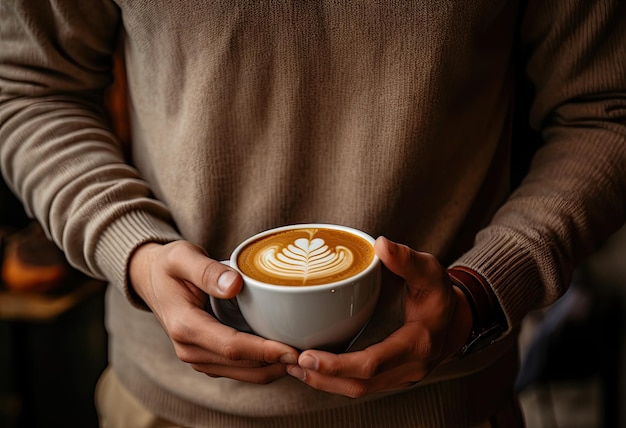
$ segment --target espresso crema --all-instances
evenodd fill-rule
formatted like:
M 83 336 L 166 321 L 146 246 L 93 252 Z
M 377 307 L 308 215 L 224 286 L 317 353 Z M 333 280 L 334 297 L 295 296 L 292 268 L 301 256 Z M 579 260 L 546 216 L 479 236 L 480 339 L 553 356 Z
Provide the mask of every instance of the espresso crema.
M 239 269 L 248 276 L 260 281 L 278 285 L 300 286 L 305 285 L 319 285 L 339 281 L 350 277 L 369 267 L 374 257 L 373 247 L 368 241 L 354 234 L 341 230 L 322 228 L 302 228 L 277 232 L 260 238 L 246 245 L 238 255 L 237 262 Z

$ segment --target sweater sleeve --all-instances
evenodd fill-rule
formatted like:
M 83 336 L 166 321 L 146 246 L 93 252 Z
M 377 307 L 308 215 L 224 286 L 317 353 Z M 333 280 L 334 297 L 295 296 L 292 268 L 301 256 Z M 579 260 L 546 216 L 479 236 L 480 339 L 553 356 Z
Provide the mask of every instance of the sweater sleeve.
M 529 2 L 521 28 L 521 39 L 526 59 L 526 73 L 534 88 L 534 99 L 530 114 L 530 123 L 542 136 L 543 144 L 536 154 L 526 177 L 494 217 L 489 225 L 477 235 L 474 247 L 454 264 L 472 268 L 484 276 L 494 289 L 511 326 L 517 326 L 529 310 L 552 303 L 563 294 L 570 282 L 575 267 L 624 223 L 626 208 L 626 54 L 626 3 L 620 0 L 596 1 L 553 1 Z
M 120 287 L 130 296 L 126 282 L 126 265 L 131 252 L 144 241 L 166 242 L 180 238 L 164 205 L 152 198 L 148 186 L 125 160 L 121 145 L 112 132 L 102 105 L 103 90 L 111 83 L 112 55 L 121 26 L 119 9 L 110 1 L 55 1 L 8 0 L 0 3 L 0 167 L 6 181 L 21 199 L 28 213 L 39 221 L 53 241 L 62 248 L 71 264 L 91 276 L 107 280 Z

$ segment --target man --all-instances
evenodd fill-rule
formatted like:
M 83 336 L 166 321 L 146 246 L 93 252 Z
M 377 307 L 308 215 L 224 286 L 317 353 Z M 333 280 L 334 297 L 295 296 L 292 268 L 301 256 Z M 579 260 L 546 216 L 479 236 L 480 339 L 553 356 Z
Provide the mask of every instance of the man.
M 625 115 L 624 5 L 616 1 L 478 2 L 248 2 L 77 2 L 3 1 L 0 61 L 0 158 L 3 175 L 75 266 L 111 283 L 107 296 L 107 323 L 111 342 L 110 369 L 102 378 L 97 397 L 104 426 L 146 426 L 513 426 L 522 424 L 514 392 L 517 327 L 528 310 L 553 302 L 565 291 L 574 266 L 624 222 L 626 140 Z M 274 226 L 305 222 L 340 223 L 380 236 L 375 249 L 389 272 L 377 313 L 352 352 L 341 354 L 299 350 L 221 325 L 205 309 L 208 296 L 234 297 L 242 285 L 238 274 L 218 262 L 246 237 Z M 524 182 L 511 194 L 509 182 L 515 79 L 524 68 L 535 89 L 530 121 L 545 139 Z M 111 59 L 118 37 L 123 37 L 128 82 L 133 156 L 127 161 L 101 107 L 101 93 L 110 82 Z

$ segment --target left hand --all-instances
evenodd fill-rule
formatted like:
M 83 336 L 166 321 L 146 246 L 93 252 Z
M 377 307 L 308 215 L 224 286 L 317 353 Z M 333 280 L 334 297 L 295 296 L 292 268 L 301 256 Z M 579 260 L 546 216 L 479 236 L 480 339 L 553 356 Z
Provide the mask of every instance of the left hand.
M 354 397 L 361 397 L 373 393 L 407 388 L 422 380 L 437 365 L 460 349 L 468 338 L 472 323 L 471 309 L 464 294 L 453 285 L 446 271 L 433 255 L 415 251 L 405 246 L 393 243 L 385 238 L 378 238 L 375 244 L 375 251 L 387 269 L 406 280 L 403 298 L 404 324 L 383 341 L 360 351 L 337 354 L 316 350 L 307 350 L 300 355 L 297 365 L 288 366 L 288 373 L 314 388 L 331 393 Z

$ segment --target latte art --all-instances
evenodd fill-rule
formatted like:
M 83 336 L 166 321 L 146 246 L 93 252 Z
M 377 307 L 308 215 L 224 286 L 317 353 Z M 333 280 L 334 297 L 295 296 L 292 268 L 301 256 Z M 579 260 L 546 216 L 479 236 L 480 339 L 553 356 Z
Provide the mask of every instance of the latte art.
M 304 284 L 317 278 L 337 275 L 351 267 L 355 257 L 348 247 L 340 246 L 331 249 L 322 238 L 298 238 L 293 244 L 289 244 L 286 248 L 282 248 L 278 245 L 273 245 L 264 250 L 258 252 L 255 263 L 259 268 L 264 270 L 270 275 L 300 281 Z
M 258 239 L 248 244 L 239 254 L 237 263 L 242 272 L 255 279 L 272 284 L 283 285 L 316 285 L 334 282 L 353 276 L 366 268 L 373 260 L 373 247 L 368 241 L 354 234 L 342 230 L 319 228 L 303 228 L 278 232 Z

